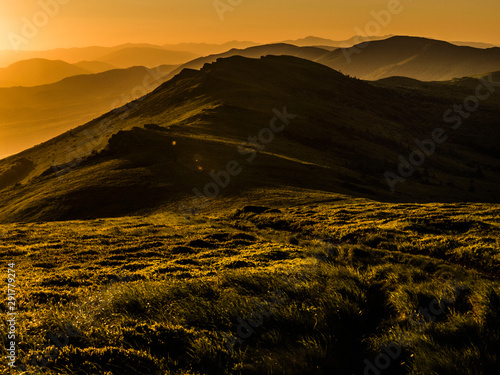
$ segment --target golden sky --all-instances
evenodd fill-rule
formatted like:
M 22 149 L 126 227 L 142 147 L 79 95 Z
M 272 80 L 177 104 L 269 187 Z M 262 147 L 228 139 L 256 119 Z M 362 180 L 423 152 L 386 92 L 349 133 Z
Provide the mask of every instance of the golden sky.
M 313 35 L 338 40 L 350 38 L 360 30 L 364 32 L 368 23 L 374 20 L 373 12 L 387 12 L 389 2 L 398 13 L 392 14 L 389 23 L 385 18 L 377 22 L 381 25 L 379 35 L 393 34 L 422 36 L 452 41 L 476 41 L 500 44 L 500 28 L 498 20 L 500 9 L 500 0 L 268 0 L 0 0 L 0 49 L 13 49 L 12 45 L 16 43 L 19 48 L 36 50 L 63 47 L 98 45 L 110 46 L 130 42 L 144 42 L 156 44 L 187 42 L 221 43 L 232 40 L 248 40 L 258 42 L 273 42 Z M 220 12 L 216 11 L 215 4 L 219 4 Z

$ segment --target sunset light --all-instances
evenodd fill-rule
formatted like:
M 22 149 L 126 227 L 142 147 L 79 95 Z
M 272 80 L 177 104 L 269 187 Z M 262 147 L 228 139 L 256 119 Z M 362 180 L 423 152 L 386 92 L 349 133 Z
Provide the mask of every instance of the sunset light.
M 3 294 L 0 303 L 0 374 L 96 375 L 500 375 L 500 0 L 0 0 L 0 258 Z

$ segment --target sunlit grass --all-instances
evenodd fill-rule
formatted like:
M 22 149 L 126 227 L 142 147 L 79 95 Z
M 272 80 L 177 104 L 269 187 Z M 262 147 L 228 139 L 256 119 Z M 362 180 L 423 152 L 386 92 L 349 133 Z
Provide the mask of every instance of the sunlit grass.
M 0 256 L 3 262 L 15 261 L 19 279 L 18 301 L 24 314 L 19 321 L 19 362 L 29 366 L 36 353 L 38 370 L 51 374 L 331 374 L 362 374 L 368 360 L 373 363 L 384 347 L 400 347 L 400 352 L 383 374 L 493 374 L 498 368 L 500 342 L 499 247 L 500 232 L 495 205 L 458 205 L 448 209 L 433 204 L 408 207 L 355 200 L 320 205 L 284 207 L 259 214 L 238 211 L 190 222 L 171 214 L 77 222 L 4 225 Z M 50 337 L 56 336 L 63 345 L 57 349 Z M 255 323 L 241 330 L 241 321 Z

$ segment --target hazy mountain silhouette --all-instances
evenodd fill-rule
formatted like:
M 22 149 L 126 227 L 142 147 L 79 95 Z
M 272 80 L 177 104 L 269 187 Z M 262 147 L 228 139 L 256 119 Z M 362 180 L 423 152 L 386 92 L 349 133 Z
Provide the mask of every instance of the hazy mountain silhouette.
M 212 54 L 219 54 L 232 49 L 243 49 L 260 45 L 262 44 L 249 41 L 232 41 L 223 44 L 189 43 L 157 45 L 143 43 L 131 43 L 110 47 L 102 47 L 98 46 L 74 48 L 64 48 L 42 51 L 1 51 L 0 58 L 0 67 L 6 67 L 16 62 L 36 58 L 41 58 L 51 60 L 62 60 L 72 64 L 78 63 L 82 61 L 103 61 L 100 59 L 121 50 L 133 48 L 140 54 L 140 49 L 145 48 L 146 51 L 152 49 L 158 49 L 171 51 L 186 52 L 196 55 L 201 56 Z M 330 50 L 341 47 L 349 46 L 353 46 L 367 40 L 375 41 L 390 39 L 391 35 L 385 36 L 355 36 L 347 40 L 339 41 L 311 36 L 299 39 L 284 41 L 276 44 L 284 43 L 299 46 L 312 46 L 324 48 Z M 482 49 L 496 47 L 491 44 L 475 42 L 449 42 L 460 46 L 469 46 Z
M 70 77 L 56 83 L 32 87 L 22 87 L 0 88 L 0 155 L 7 155 L 19 152 L 51 138 L 90 120 L 97 116 L 147 93 L 153 89 L 161 83 L 161 77 L 177 66 L 162 66 L 152 70 L 142 67 L 131 68 L 124 70 L 113 70 L 97 74 L 89 74 Z M 143 86 L 147 78 L 147 87 Z
M 73 64 L 82 61 L 93 61 L 106 54 L 113 52 L 107 47 L 86 47 L 82 48 L 64 48 L 42 51 L 26 51 L 22 50 L 12 51 L 8 50 L 0 52 L 0 67 L 6 67 L 16 62 L 38 58 L 50 60 L 61 60 Z
M 268 55 L 282 55 L 298 57 L 312 61 L 316 61 L 328 54 L 329 50 L 316 47 L 299 47 L 294 45 L 282 43 L 270 44 L 251 47 L 243 49 L 232 49 L 223 53 L 201 57 L 188 62 L 180 66 L 171 72 L 167 77 L 170 78 L 187 68 L 192 69 L 201 69 L 205 64 L 214 62 L 220 58 L 225 58 L 235 56 L 240 56 L 250 58 L 259 58 Z
M 334 40 L 310 36 L 304 38 L 293 40 L 286 40 L 281 43 L 296 45 L 297 46 L 311 46 L 340 47 L 353 46 L 362 42 L 367 41 L 383 40 L 392 37 L 392 35 L 380 36 L 364 36 L 356 35 L 349 39 L 341 41 L 336 41 Z
M 7 68 L 0 69 L 0 85 L 4 87 L 23 86 L 35 86 L 55 82 L 71 76 L 90 73 L 89 71 L 79 66 L 74 65 L 61 61 L 54 61 L 42 59 L 32 59 L 15 63 Z
M 162 46 L 162 48 L 169 50 L 181 51 L 188 52 L 198 55 L 205 55 L 221 53 L 228 51 L 228 50 L 237 48 L 242 49 L 258 45 L 259 44 L 254 42 L 248 41 L 231 41 L 226 43 L 220 44 L 194 43 L 167 44 Z
M 16 62 L 38 58 L 50 60 L 61 60 L 71 64 L 76 64 L 82 61 L 96 61 L 107 62 L 108 59 L 114 59 L 114 54 L 124 50 L 129 52 L 123 52 L 124 56 L 127 60 L 128 65 L 120 61 L 119 67 L 140 66 L 141 59 L 152 59 L 156 57 L 164 57 L 168 60 L 158 62 L 155 66 L 165 64 L 169 64 L 169 59 L 174 60 L 181 57 L 178 63 L 183 63 L 203 54 L 201 53 L 178 50 L 169 51 L 165 47 L 149 44 L 141 43 L 139 44 L 130 43 L 112 47 L 104 47 L 96 46 L 92 47 L 70 48 L 64 48 L 42 51 L 1 51 L 0 58 L 0 67 L 6 67 Z M 134 59 L 133 52 L 137 54 Z M 159 52 L 155 50 L 164 51 Z M 182 59 L 184 55 L 185 59 Z
M 449 201 L 454 199 L 499 201 L 500 163 L 497 151 L 499 107 L 498 92 L 482 104 L 482 108 L 457 131 L 452 132 L 443 120 L 443 113 L 455 103 L 461 102 L 480 81 L 469 80 L 444 83 L 425 83 L 425 89 L 377 83 L 372 84 L 347 77 L 320 64 L 289 56 L 269 56 L 259 59 L 250 59 L 236 56 L 205 65 L 200 71 L 186 69 L 139 101 L 129 105 L 130 113 L 126 118 L 120 108 L 69 132 L 0 162 L 0 221 L 29 220 L 46 220 L 114 216 L 167 209 L 177 210 L 179 201 L 189 204 L 194 196 L 193 187 L 202 190 L 213 178 L 208 174 L 226 170 L 229 161 L 236 160 L 242 171 L 221 189 L 221 196 L 240 194 L 264 187 L 295 187 L 337 192 L 385 200 Z M 389 191 L 384 176 L 384 171 L 397 169 L 397 155 L 407 156 L 415 147 L 415 139 L 428 139 L 436 127 L 447 128 L 451 136 L 394 194 Z M 283 129 L 271 135 L 266 132 L 266 143 L 240 145 L 267 128 L 275 114 L 284 119 L 273 123 Z M 470 132 L 479 126 L 481 131 Z
M 223 53 L 199 58 L 182 65 L 171 73 L 170 78 L 185 68 L 199 69 L 206 63 L 212 62 L 219 58 L 229 57 L 237 55 L 252 58 L 256 58 L 267 55 L 286 55 L 298 57 L 317 62 L 349 75 L 368 80 L 375 80 L 395 76 L 404 76 L 424 81 L 449 80 L 458 77 L 473 76 L 500 69 L 500 48 L 480 49 L 470 47 L 456 46 L 446 42 L 422 38 L 397 36 L 382 40 L 363 43 L 348 49 L 339 49 L 333 50 L 317 47 L 301 47 L 284 43 L 256 46 L 244 49 L 233 49 Z M 305 39 L 313 42 L 314 39 Z
M 94 74 L 104 72 L 110 70 L 117 69 L 117 67 L 113 65 L 104 62 L 98 61 L 82 61 L 74 64 L 72 64 Z
M 150 68 L 161 65 L 176 65 L 184 63 L 199 56 L 199 55 L 187 52 L 179 51 L 171 51 L 158 48 L 144 47 L 132 47 L 130 48 L 121 49 L 99 58 L 98 60 L 121 68 L 126 68 L 134 66 L 144 66 Z
M 317 61 L 330 67 L 362 79 L 375 80 L 395 76 L 403 76 L 425 81 L 449 80 L 453 78 L 476 75 L 487 72 L 500 70 L 500 48 L 480 49 L 462 46 L 457 46 L 447 42 L 429 39 L 413 37 L 396 36 L 385 40 L 363 43 L 348 49 L 337 49 L 318 59 Z

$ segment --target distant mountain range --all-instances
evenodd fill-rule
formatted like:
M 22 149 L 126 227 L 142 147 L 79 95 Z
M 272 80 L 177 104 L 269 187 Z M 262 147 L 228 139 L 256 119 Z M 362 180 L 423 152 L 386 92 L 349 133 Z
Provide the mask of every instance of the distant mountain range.
M 6 68 L 0 69 L 0 87 L 27 86 L 35 86 L 43 84 L 56 82 L 71 76 L 83 74 L 90 74 L 90 71 L 80 66 L 73 65 L 63 61 L 54 61 L 42 59 L 32 59 L 18 62 Z
M 226 43 L 220 44 L 194 43 L 168 44 L 161 46 L 168 50 L 174 50 L 188 52 L 198 55 L 204 55 L 221 53 L 231 49 L 237 48 L 242 49 L 258 45 L 259 44 L 254 42 L 248 41 L 231 41 Z
M 463 46 L 457 46 L 446 42 L 423 38 L 396 36 L 385 40 L 363 43 L 348 49 L 338 49 L 323 56 L 316 61 L 350 75 L 367 80 L 375 80 L 395 76 L 403 76 L 426 81 L 435 81 L 444 80 L 500 70 L 500 48 L 480 49 Z
M 98 47 L 62 48 L 43 51 L 0 51 L 0 67 L 6 67 L 18 61 L 27 60 L 37 58 L 52 60 L 61 60 L 73 64 L 83 61 L 104 61 L 108 56 L 123 50 L 133 50 L 139 53 L 142 48 L 147 53 L 152 50 L 165 50 L 171 52 L 174 57 L 183 56 L 179 53 L 183 52 L 192 54 L 190 59 L 201 56 L 223 53 L 231 49 L 243 49 L 263 44 L 250 41 L 232 41 L 222 44 L 196 43 L 188 43 L 157 45 L 144 43 L 131 43 L 110 47 Z M 393 35 L 379 36 L 362 36 L 358 35 L 346 40 L 334 40 L 312 36 L 298 39 L 281 41 L 272 44 L 278 44 L 282 43 L 300 46 L 316 46 L 331 50 L 337 48 L 344 47 L 351 47 L 366 41 L 384 40 L 394 36 Z M 455 45 L 468 46 L 478 48 L 490 48 L 495 46 L 491 44 L 476 42 L 450 42 Z M 173 61 L 157 61 L 149 65 L 156 66 L 163 64 L 174 64 L 186 62 L 188 60 L 179 62 Z M 146 65 L 137 60 L 133 60 L 131 66 L 117 65 L 121 67 L 128 67 L 136 65 Z M 141 59 L 140 53 L 136 56 Z
M 182 51 L 174 51 L 157 48 L 147 47 L 131 47 L 118 50 L 110 53 L 99 58 L 98 60 L 120 68 L 127 68 L 133 66 L 143 66 L 151 68 L 161 65 L 176 65 L 184 63 L 199 56 L 200 55 Z
M 148 69 L 144 67 L 138 67 L 121 70 L 112 70 L 96 74 L 89 74 L 70 77 L 56 83 L 32 87 L 0 88 L 0 156 L 16 153 L 49 139 L 86 122 L 114 108 L 125 104 L 149 92 L 162 82 L 162 78 L 177 66 L 161 66 L 155 69 Z
M 131 101 L 130 92 L 137 84 L 137 78 L 132 78 L 131 82 L 112 82 L 111 77 L 127 81 L 127 72 L 121 75 L 113 73 L 106 76 L 107 87 L 100 87 L 98 83 L 101 76 L 93 77 L 91 73 L 98 73 L 114 67 L 111 63 L 118 64 L 120 59 L 127 60 L 127 56 L 131 58 L 127 65 L 135 58 L 136 48 L 154 51 L 151 55 L 139 55 L 143 63 L 163 61 L 162 54 L 171 52 L 154 49 L 149 46 L 137 46 L 123 49 L 108 56 L 109 63 L 94 61 L 85 61 L 74 64 L 69 64 L 61 61 L 31 60 L 18 63 L 7 69 L 0 70 L 1 82 L 11 80 L 10 84 L 30 86 L 34 84 L 44 84 L 67 76 L 87 74 L 71 81 L 74 89 L 71 95 L 67 95 L 66 85 L 56 85 L 29 90 L 15 89 L 6 89 L 1 91 L 3 100 L 0 104 L 0 131 L 3 136 L 9 135 L 0 156 L 5 156 L 34 145 L 93 118 L 105 112 L 113 101 L 111 95 L 117 95 L 114 99 L 128 97 Z M 476 76 L 492 71 L 500 71 L 499 48 L 483 49 L 457 46 L 444 42 L 421 38 L 403 37 L 390 37 L 390 38 L 356 46 L 350 49 L 331 51 L 323 48 L 315 47 L 300 47 L 288 44 L 276 44 L 250 47 L 243 49 L 232 49 L 223 53 L 195 59 L 179 67 L 169 66 L 164 69 L 163 79 L 158 84 L 171 78 L 186 68 L 199 69 L 207 63 L 211 63 L 222 57 L 241 56 L 253 58 L 269 55 L 285 55 L 298 57 L 321 63 L 346 74 L 360 78 L 373 80 L 397 76 L 405 76 L 420 80 L 440 80 L 466 76 Z M 50 111 L 36 103 L 47 103 L 40 93 L 48 93 L 43 95 L 47 98 L 63 98 L 64 105 L 57 107 L 52 106 Z M 85 106 L 82 97 L 90 101 Z M 92 97 L 90 88 L 97 91 Z M 33 133 L 28 129 L 38 129 Z M 309 42 L 316 41 L 308 38 Z M 17 98 L 13 102 L 10 98 Z
M 222 57 L 239 56 L 255 58 L 267 55 L 288 55 L 302 58 L 317 62 L 344 73 L 364 80 L 376 80 L 393 76 L 403 76 L 425 81 L 440 81 L 467 76 L 471 76 L 500 70 L 500 48 L 480 49 L 470 47 L 456 46 L 449 43 L 430 39 L 398 36 L 376 41 L 362 43 L 349 48 L 331 51 L 318 47 L 300 47 L 284 43 L 251 47 L 242 50 L 235 49 L 219 54 L 199 58 L 182 65 L 171 73 L 170 78 L 185 68 L 199 69 L 206 63 L 210 63 Z
M 183 70 L 187 68 L 192 69 L 201 69 L 205 64 L 214 62 L 220 58 L 225 58 L 235 56 L 240 56 L 250 58 L 259 58 L 268 55 L 282 55 L 298 57 L 312 61 L 316 61 L 329 54 L 329 51 L 318 47 L 300 47 L 289 44 L 280 43 L 278 44 L 273 44 L 257 46 L 241 49 L 232 49 L 223 53 L 198 58 L 184 64 L 173 70 L 166 78 L 169 79 Z
M 148 44 L 126 44 L 115 47 L 92 47 L 46 50 L 48 51 L 3 51 L 0 55 L 0 66 L 7 67 L 12 64 L 24 60 L 38 59 L 53 60 L 61 60 L 71 64 L 75 64 L 84 61 L 95 61 L 109 64 L 115 67 L 127 68 L 134 66 L 143 66 L 152 67 L 162 65 L 178 64 L 186 62 L 202 55 L 185 51 L 171 50 L 162 47 Z
M 256 189 L 281 186 L 325 190 L 381 200 L 407 201 L 448 201 L 452 200 L 499 201 L 500 161 L 498 155 L 500 92 L 481 103 L 482 108 L 455 132 L 443 120 L 443 113 L 472 93 L 480 82 L 476 78 L 433 83 L 419 83 L 407 78 L 380 81 L 372 84 L 345 76 L 323 65 L 291 56 L 272 56 L 256 59 L 233 56 L 205 65 L 200 71 L 186 69 L 139 101 L 129 105 L 128 117 L 120 108 L 51 140 L 0 162 L 0 221 L 78 219 L 94 217 L 128 215 L 167 209 L 178 210 L 179 201 L 191 206 L 196 192 L 208 193 L 215 190 L 226 197 Z M 408 156 L 417 146 L 415 141 L 430 138 L 436 126 L 445 128 L 449 137 L 406 182 L 399 185 L 396 194 L 390 192 L 383 173 L 397 169 L 398 155 Z M 252 136 L 257 137 L 258 144 L 247 141 Z M 229 168 L 233 174 L 231 178 L 225 171 Z
M 73 64 L 58 60 L 35 59 L 21 61 L 13 64 L 7 68 L 0 68 L 0 87 L 14 87 L 18 86 L 29 87 L 54 83 L 68 77 L 85 74 L 95 74 L 118 68 L 108 63 L 97 61 L 83 61 Z
M 104 72 L 110 70 L 117 69 L 117 67 L 113 65 L 100 61 L 80 61 L 80 62 L 72 64 L 73 65 L 81 68 L 93 74 L 98 73 Z
M 299 39 L 293 40 L 287 40 L 280 43 L 291 44 L 298 46 L 311 46 L 330 47 L 343 48 L 347 47 L 351 47 L 357 44 L 367 41 L 372 41 L 388 39 L 394 35 L 378 36 L 363 36 L 357 35 L 347 40 L 339 41 L 311 36 Z

